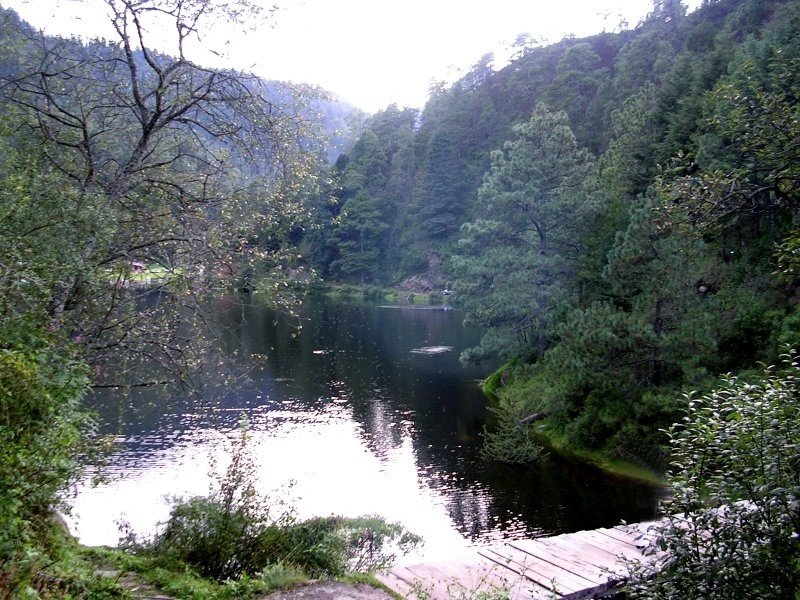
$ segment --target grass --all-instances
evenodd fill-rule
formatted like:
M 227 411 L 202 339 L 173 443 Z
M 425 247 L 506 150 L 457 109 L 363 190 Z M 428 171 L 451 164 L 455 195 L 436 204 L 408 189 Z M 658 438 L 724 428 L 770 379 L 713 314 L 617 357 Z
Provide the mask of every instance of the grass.
M 594 450 L 574 448 L 562 435 L 548 429 L 544 423 L 536 430 L 536 440 L 549 452 L 555 454 L 568 461 L 590 465 L 609 475 L 633 480 L 657 487 L 663 487 L 667 484 L 665 476 L 643 466 L 611 456 L 603 449 Z
M 166 561 L 161 558 L 145 553 L 135 554 L 122 550 L 103 547 L 79 547 L 79 554 L 87 563 L 92 565 L 94 569 L 110 573 L 119 572 L 119 577 L 107 579 L 111 583 L 115 583 L 125 593 L 124 582 L 130 578 L 125 575 L 135 573 L 137 579 L 153 586 L 162 592 L 178 599 L 193 599 L 224 600 L 238 598 L 253 598 L 272 591 L 289 588 L 309 580 L 307 576 L 294 567 L 281 565 L 272 565 L 255 576 L 244 576 L 234 581 L 217 582 L 211 579 L 202 577 L 186 564 L 178 561 Z
M 314 292 L 337 298 L 360 298 L 366 300 L 384 301 L 402 304 L 437 305 L 443 304 L 445 300 L 444 296 L 439 292 L 426 292 L 402 290 L 394 288 L 386 288 L 369 285 L 341 284 L 316 285 Z
M 133 597 L 123 584 L 133 572 L 137 579 L 153 586 L 163 593 L 172 596 L 178 600 L 223 600 L 256 598 L 271 592 L 288 589 L 312 581 L 303 572 L 289 565 L 271 565 L 256 576 L 244 576 L 234 581 L 218 582 L 200 576 L 187 565 L 179 562 L 168 563 L 157 557 L 144 554 L 135 554 L 122 550 L 103 547 L 78 547 L 78 557 L 94 571 L 119 572 L 119 577 L 106 578 L 102 583 L 106 588 L 117 590 L 115 594 L 107 597 L 126 600 Z M 354 573 L 331 580 L 354 585 L 363 584 L 382 590 L 397 598 L 401 598 L 381 582 L 371 573 Z
M 181 561 L 166 559 L 148 552 L 104 547 L 83 547 L 68 535 L 59 541 L 58 559 L 50 562 L 46 569 L 42 569 L 25 589 L 13 591 L 11 597 L 47 598 L 51 597 L 88 598 L 95 600 L 133 600 L 143 594 L 166 594 L 178 600 L 243 600 L 259 598 L 268 593 L 291 588 L 310 581 L 309 577 L 298 568 L 285 564 L 273 564 L 254 575 L 244 575 L 236 579 L 220 582 L 200 576 L 192 567 Z M 393 593 L 370 573 L 354 573 L 331 580 L 349 584 L 365 584 Z M 6 598 L 3 588 L 0 584 L 0 598 Z

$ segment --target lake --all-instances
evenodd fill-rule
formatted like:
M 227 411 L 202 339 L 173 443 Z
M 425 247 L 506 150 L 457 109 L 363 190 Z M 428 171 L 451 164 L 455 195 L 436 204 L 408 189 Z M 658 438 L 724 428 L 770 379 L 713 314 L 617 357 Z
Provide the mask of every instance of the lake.
M 119 522 L 126 521 L 139 534 L 150 535 L 169 513 L 169 497 L 208 493 L 211 472 L 222 467 L 243 415 L 251 428 L 250 446 L 257 464 L 260 487 L 272 497 L 290 503 L 301 517 L 335 514 L 350 516 L 376 514 L 401 523 L 426 540 L 413 560 L 443 558 L 472 545 L 488 544 L 504 539 L 547 535 L 649 519 L 655 516 L 660 491 L 649 486 L 604 476 L 597 471 L 553 460 L 531 468 L 484 463 L 480 457 L 481 433 L 490 413 L 476 382 L 490 373 L 493 365 L 464 368 L 458 360 L 459 352 L 479 342 L 480 331 L 463 326 L 461 312 L 440 307 L 383 305 L 315 299 L 304 304 L 298 318 L 285 318 L 266 308 L 245 304 L 233 297 L 216 300 L 216 313 L 225 327 L 224 352 L 239 358 L 260 357 L 249 383 L 227 390 L 203 405 L 181 397 L 165 402 L 141 392 L 129 399 L 109 394 L 92 399 L 104 432 L 113 436 L 114 444 L 105 469 L 109 480 L 95 487 L 89 484 L 93 468 L 77 488 L 69 524 L 85 545 L 117 544 Z

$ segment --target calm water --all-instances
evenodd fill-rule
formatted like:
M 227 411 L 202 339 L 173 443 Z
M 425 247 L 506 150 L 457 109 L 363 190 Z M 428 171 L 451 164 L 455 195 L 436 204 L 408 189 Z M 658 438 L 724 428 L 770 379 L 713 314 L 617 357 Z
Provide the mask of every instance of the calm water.
M 606 478 L 591 470 L 554 462 L 535 468 L 517 468 L 483 463 L 479 457 L 480 435 L 487 416 L 486 401 L 475 383 L 492 368 L 463 368 L 457 359 L 461 350 L 477 343 L 480 334 L 461 325 L 462 316 L 456 310 L 352 304 L 316 300 L 303 307 L 301 331 L 269 310 L 240 304 L 231 299 L 217 301 L 218 313 L 227 326 L 225 350 L 238 356 L 264 355 L 250 385 L 228 391 L 211 405 L 200 406 L 179 399 L 168 403 L 141 395 L 127 401 L 109 396 L 95 401 L 97 409 L 116 442 L 107 467 L 110 481 L 94 488 L 87 483 L 79 485 L 70 522 L 84 544 L 116 544 L 119 520 L 126 520 L 140 533 L 152 533 L 168 514 L 168 496 L 206 494 L 214 466 L 222 464 L 241 415 L 247 415 L 252 429 L 251 445 L 263 491 L 292 503 L 300 516 L 377 514 L 403 523 L 427 541 L 414 559 L 447 556 L 472 545 L 489 543 L 503 538 L 545 535 L 653 518 L 659 491 L 645 486 Z

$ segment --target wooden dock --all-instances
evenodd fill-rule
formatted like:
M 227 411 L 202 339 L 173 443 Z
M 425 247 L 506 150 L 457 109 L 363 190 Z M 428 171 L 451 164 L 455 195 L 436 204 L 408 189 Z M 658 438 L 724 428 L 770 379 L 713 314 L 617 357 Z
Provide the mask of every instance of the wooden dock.
M 397 566 L 377 576 L 380 581 L 405 598 L 413 599 L 448 600 L 473 598 L 480 592 L 503 591 L 513 600 L 556 598 L 571 600 L 595 598 L 613 593 L 624 582 L 627 571 L 625 560 L 636 560 L 653 564 L 663 555 L 655 550 L 653 535 L 649 531 L 651 523 L 640 523 L 533 539 L 505 542 L 499 545 L 477 549 L 466 555 L 446 561 L 406 566 Z

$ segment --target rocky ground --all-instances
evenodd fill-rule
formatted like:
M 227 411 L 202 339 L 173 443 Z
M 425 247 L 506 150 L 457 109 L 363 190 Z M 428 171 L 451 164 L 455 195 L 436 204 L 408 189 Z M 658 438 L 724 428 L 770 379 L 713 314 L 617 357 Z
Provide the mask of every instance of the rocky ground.
M 266 596 L 264 600 L 320 600 L 329 599 L 352 600 L 392 600 L 392 596 L 384 591 L 365 584 L 352 584 L 330 581 L 319 581 L 302 585 L 287 591 L 276 592 Z

